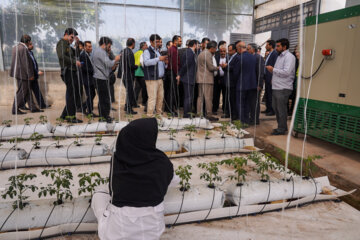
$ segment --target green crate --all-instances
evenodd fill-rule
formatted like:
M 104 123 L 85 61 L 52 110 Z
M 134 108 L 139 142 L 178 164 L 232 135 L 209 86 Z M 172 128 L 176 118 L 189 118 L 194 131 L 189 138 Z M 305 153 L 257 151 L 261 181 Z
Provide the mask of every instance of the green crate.
M 353 106 L 333 103 L 309 99 L 308 101 L 306 118 L 307 120 L 307 134 L 314 137 L 351 149 L 360 152 L 360 107 Z M 301 133 L 305 133 L 304 117 L 305 98 L 300 98 L 298 109 L 296 113 L 294 130 Z

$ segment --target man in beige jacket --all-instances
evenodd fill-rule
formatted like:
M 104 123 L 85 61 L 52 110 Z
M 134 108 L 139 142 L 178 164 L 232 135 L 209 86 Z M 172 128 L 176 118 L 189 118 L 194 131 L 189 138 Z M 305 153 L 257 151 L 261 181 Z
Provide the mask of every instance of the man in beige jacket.
M 213 96 L 214 76 L 214 72 L 220 68 L 213 65 L 213 56 L 216 51 L 217 43 L 214 41 L 210 41 L 207 45 L 206 49 L 199 54 L 197 61 L 197 72 L 196 81 L 198 84 L 198 91 L 197 108 L 198 114 L 202 113 L 203 107 L 203 101 L 205 98 L 206 116 L 210 121 L 216 121 L 219 119 L 212 116 L 212 100 Z

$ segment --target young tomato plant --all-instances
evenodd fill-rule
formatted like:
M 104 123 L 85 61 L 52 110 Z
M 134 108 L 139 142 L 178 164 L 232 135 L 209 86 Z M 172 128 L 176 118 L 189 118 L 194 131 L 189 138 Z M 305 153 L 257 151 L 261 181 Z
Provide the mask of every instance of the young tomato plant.
M 75 141 L 73 143 L 77 146 L 81 146 L 81 144 L 82 140 L 81 140 L 79 135 L 75 134 L 74 133 L 75 139 Z
M 31 117 L 27 117 L 29 118 L 24 118 L 25 125 L 30 125 L 31 120 L 33 120 L 33 118 Z
M 233 167 L 235 170 L 235 175 L 230 176 L 231 181 L 232 180 L 235 179 L 237 182 L 237 186 L 241 186 L 245 181 L 247 172 L 244 168 L 247 164 L 247 159 L 243 157 L 234 157 L 236 158 L 224 160 L 220 163 Z
M 184 166 L 180 165 L 175 171 L 175 173 L 180 179 L 180 191 L 188 191 L 186 190 L 190 189 L 190 185 L 189 181 L 191 178 L 192 173 L 190 171 L 191 167 L 192 169 L 191 165 L 188 165 Z
M 205 139 L 210 139 L 210 137 L 208 136 L 210 136 L 212 132 L 210 130 L 206 130 L 205 133 Z
M 64 122 L 64 119 L 62 118 L 56 118 L 56 123 L 58 126 L 62 126 Z
M 221 138 L 225 138 L 225 134 L 228 126 L 229 126 L 229 122 L 221 122 L 221 134 L 222 132 Z
M 48 122 L 47 117 L 48 116 L 40 115 L 39 119 L 39 123 L 42 124 L 46 124 Z
M 102 134 L 96 134 L 95 137 L 96 137 L 95 140 L 95 144 L 97 145 L 101 145 L 102 138 Z
M 104 184 L 108 182 L 108 179 L 106 178 L 101 177 L 101 175 L 97 172 L 94 172 L 90 173 L 82 173 L 78 174 L 79 180 L 79 184 L 80 188 L 78 190 L 78 194 L 79 196 L 87 192 L 90 193 L 91 199 L 95 190 L 96 187 L 102 184 Z
M 58 136 L 55 137 L 56 143 L 55 142 L 56 147 L 55 145 L 56 148 L 61 148 L 62 146 L 61 144 L 60 146 L 60 141 L 62 138 Z
M 203 179 L 208 182 L 208 186 L 209 188 L 213 188 L 215 187 L 215 183 L 216 181 L 220 181 L 222 180 L 221 176 L 217 175 L 219 174 L 219 170 L 218 166 L 220 165 L 220 162 L 211 162 L 207 163 L 199 163 L 197 166 L 200 168 L 205 170 L 207 172 L 205 172 L 200 175 L 200 179 Z
M 308 157 L 303 159 L 304 165 L 304 169 L 303 174 L 305 179 L 309 179 L 312 175 L 312 172 L 314 169 L 313 161 L 316 159 L 320 159 L 323 157 L 316 155 L 312 155 L 314 156 L 308 156 Z
M 36 185 L 28 184 L 26 182 L 35 178 L 37 176 L 34 174 L 28 174 L 22 173 L 24 174 L 21 174 L 9 177 L 8 182 L 9 180 L 9 186 L 6 190 L 6 191 L 2 196 L 2 198 L 6 199 L 8 195 L 12 200 L 14 197 L 18 197 L 12 205 L 13 209 L 20 208 L 18 209 L 23 209 L 28 203 L 25 201 L 30 197 L 23 194 L 28 190 L 30 190 L 33 192 L 39 188 Z
M 192 138 L 194 134 L 195 133 L 197 132 L 196 127 L 195 125 L 186 125 L 185 124 L 184 129 L 187 131 L 186 136 L 188 136 L 190 141 L 191 141 L 194 139 Z
M 275 168 L 275 164 L 268 158 L 262 159 L 261 155 L 257 152 L 253 151 L 255 152 L 250 153 L 248 157 L 248 159 L 252 160 L 256 165 L 256 167 L 255 169 L 257 173 L 261 175 L 261 181 L 265 182 L 269 180 L 269 175 L 266 173 L 270 170 Z
M 39 133 L 35 132 L 30 136 L 30 140 L 35 142 L 33 144 L 33 145 L 35 149 L 39 149 L 40 147 L 40 142 L 39 142 L 43 137 L 43 135 L 41 134 L 37 134 Z
M 91 114 L 86 115 L 86 117 L 89 125 L 90 124 L 91 124 L 94 119 L 93 116 L 93 114 L 89 113 Z
M 169 138 L 170 140 L 174 140 L 175 136 L 176 137 L 175 133 L 176 135 L 177 131 L 178 130 L 171 128 L 169 130 Z
M 5 120 L 1 122 L 3 123 L 2 124 L 6 126 L 7 127 L 11 127 L 12 120 Z
M 72 200 L 73 198 L 71 190 L 70 192 L 70 187 L 71 183 L 70 182 L 73 178 L 72 172 L 68 169 L 67 169 L 57 168 L 59 169 L 54 169 L 44 170 L 40 173 L 46 177 L 50 177 L 53 182 L 49 184 L 45 187 L 41 187 L 39 192 L 38 194 L 39 198 L 48 194 L 51 196 L 54 195 L 56 196 L 56 201 L 53 202 L 54 205 L 61 205 L 64 201 L 68 199 Z

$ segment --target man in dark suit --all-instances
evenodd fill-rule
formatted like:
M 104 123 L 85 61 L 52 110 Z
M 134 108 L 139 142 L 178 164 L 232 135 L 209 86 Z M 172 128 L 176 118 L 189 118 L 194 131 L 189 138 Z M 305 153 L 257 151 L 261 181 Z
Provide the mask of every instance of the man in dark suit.
M 176 77 L 178 85 L 180 80 L 183 84 L 184 94 L 184 118 L 188 118 L 190 117 L 189 113 L 193 113 L 192 108 L 194 100 L 194 94 L 196 78 L 196 56 L 195 52 L 196 46 L 196 40 L 192 40 L 188 43 L 188 47 L 185 52 L 182 56 L 181 63 L 182 63 L 177 77 Z
M 137 65 L 135 65 L 135 60 L 134 55 L 132 49 L 134 49 L 135 45 L 135 41 L 133 38 L 129 38 L 126 43 L 127 47 L 123 50 L 123 55 L 121 58 L 121 63 L 120 67 L 122 70 L 123 74 L 123 78 L 122 78 L 124 85 L 126 89 L 126 99 L 125 110 L 127 114 L 138 114 L 132 108 L 136 106 L 136 102 L 135 97 L 133 85 L 135 77 L 135 70 L 137 69 Z
M 224 105 L 224 103 L 226 88 L 224 84 L 222 83 L 225 83 L 225 74 L 224 70 L 220 67 L 216 74 L 214 78 L 213 101 L 213 107 L 212 111 L 216 116 L 220 103 L 220 98 L 221 94 L 223 97 L 222 108 L 224 112 L 225 103 Z M 215 57 L 216 65 L 219 66 L 228 62 L 228 57 L 226 51 L 226 42 L 221 45 L 219 45 L 219 54 L 215 54 L 214 59 Z
M 90 41 L 85 41 L 84 46 L 85 44 L 84 49 L 80 54 L 81 69 L 82 73 L 83 82 L 87 98 L 86 97 L 86 102 L 83 107 L 87 114 L 91 114 L 95 117 L 96 116 L 98 116 L 93 113 L 93 101 L 95 97 L 96 93 L 95 88 L 95 82 L 93 76 L 94 71 L 90 56 L 92 52 L 92 45 Z
M 236 48 L 235 44 L 231 44 L 228 46 L 228 50 L 229 58 L 228 63 L 224 64 L 221 66 L 224 72 L 224 82 L 221 84 L 226 87 L 225 94 L 225 100 L 223 103 L 225 106 L 224 110 L 225 114 L 221 117 L 224 118 L 230 118 L 230 116 L 233 121 L 234 120 L 238 119 L 238 116 L 236 102 L 236 86 L 240 71 L 239 60 L 238 53 L 236 52 Z
M 264 82 L 264 60 L 262 56 L 258 54 L 258 46 L 254 43 L 250 43 L 247 47 L 247 51 L 256 57 L 256 70 L 257 90 L 257 95 L 256 99 L 255 108 L 250 109 L 250 125 L 257 124 L 259 124 L 260 104 L 260 95 Z
M 10 72 L 10 76 L 16 78 L 18 86 L 18 89 L 14 101 L 12 109 L 12 115 L 19 114 L 25 114 L 25 112 L 20 111 L 19 108 L 21 106 L 25 106 L 25 102 L 29 102 L 29 108 L 33 111 L 36 107 L 30 96 L 31 92 L 29 91 L 30 87 L 31 81 L 34 81 L 34 69 L 33 62 L 30 56 L 28 48 L 32 44 L 30 35 L 23 35 L 20 41 L 17 45 L 13 47 L 12 52 L 12 60 Z
M 250 124 L 250 115 L 251 109 L 255 110 L 256 102 L 257 87 L 256 74 L 256 57 L 248 52 L 246 50 L 246 45 L 244 41 L 239 41 L 236 46 L 239 59 L 240 73 L 237 83 L 236 87 L 237 93 L 237 107 L 239 115 L 239 118 L 243 123 Z
M 265 80 L 265 86 L 266 106 L 266 110 L 262 112 L 263 114 L 264 112 L 266 116 L 271 116 L 275 115 L 275 113 L 272 107 L 272 73 L 270 72 L 265 68 L 264 70 Z M 269 52 L 265 62 L 265 66 L 270 66 L 274 67 L 275 64 L 278 56 L 278 54 L 275 50 L 275 48 L 276 44 L 274 40 L 268 40 L 266 44 L 266 50 Z

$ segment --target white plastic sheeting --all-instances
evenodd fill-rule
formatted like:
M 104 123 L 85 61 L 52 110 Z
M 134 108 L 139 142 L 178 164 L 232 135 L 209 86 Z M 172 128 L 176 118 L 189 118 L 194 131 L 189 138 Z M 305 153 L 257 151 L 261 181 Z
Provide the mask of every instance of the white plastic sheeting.
M 108 130 L 111 131 L 118 132 L 124 127 L 128 124 L 128 122 L 122 121 L 118 122 L 114 122 L 116 123 L 112 125 L 108 125 Z
M 47 136 L 51 133 L 53 126 L 49 123 L 47 123 L 43 124 L 39 123 L 37 124 L 33 124 L 25 125 L 27 124 L 21 125 L 16 125 L 8 127 L 6 126 L 0 126 L 0 139 L 8 139 L 13 137 L 26 138 L 30 137 L 32 134 L 36 132 L 45 136 Z
M 209 209 L 200 210 L 196 209 L 190 212 L 169 215 L 165 216 L 165 223 L 172 225 L 176 219 L 176 223 L 187 223 L 213 219 L 251 214 L 281 209 L 285 207 L 291 207 L 315 201 L 319 201 L 330 200 L 353 193 L 355 190 L 348 192 L 343 191 L 330 185 L 327 177 L 314 178 L 316 182 L 320 182 L 320 186 L 326 186 L 332 193 L 331 195 L 323 194 L 311 194 L 302 198 L 289 202 L 266 204 L 249 205 L 229 207 L 215 208 L 209 212 Z M 25 239 L 38 239 L 43 226 L 53 206 L 52 203 L 55 199 L 40 200 L 30 201 L 30 204 L 22 210 L 17 210 L 9 219 L 3 228 L 4 232 L 0 233 L 0 240 Z M 54 211 L 42 235 L 43 237 L 72 232 L 75 230 L 89 205 L 89 198 L 78 197 L 71 202 L 65 202 L 65 204 L 55 207 Z M 89 210 L 82 222 L 77 231 L 97 231 L 97 224 L 93 223 L 97 221 L 91 208 Z M 11 202 L 0 203 L 0 224 L 2 224 L 12 211 Z M 177 188 L 173 188 L 173 190 L 179 192 L 181 201 L 182 194 Z M 168 212 L 166 202 L 165 200 L 165 212 Z M 5 232 L 15 230 L 17 228 L 19 232 Z M 173 207 L 180 202 L 174 203 Z M 213 195 L 209 194 L 212 199 Z M 175 197 L 179 193 L 175 193 Z
M 26 152 L 24 149 L 18 148 L 12 148 L 8 149 L 0 149 L 0 164 L 3 162 L 12 161 L 18 159 L 22 159 L 26 158 L 27 153 Z
M 321 193 L 323 187 L 321 182 L 312 179 L 308 180 L 304 180 L 300 177 L 290 178 L 290 181 L 285 181 L 281 180 L 266 182 L 257 181 L 245 182 L 241 187 L 234 184 L 228 185 L 226 197 L 227 199 L 236 205 L 239 205 L 239 200 L 241 205 L 248 205 L 276 201 L 285 199 L 298 198 L 319 194 Z M 240 197 L 240 190 L 241 192 L 241 200 Z
M 42 200 L 30 201 L 28 206 L 25 207 L 21 210 L 17 210 L 12 214 L 3 227 L 2 231 L 11 231 L 17 229 L 19 230 L 44 227 L 46 220 L 50 213 L 54 205 L 53 204 L 54 199 L 46 199 Z M 47 227 L 69 223 L 79 223 L 89 205 L 89 198 L 79 197 L 70 202 L 66 202 L 63 204 L 55 207 L 46 225 Z M 0 203 L 0 223 L 3 224 L 5 220 L 13 210 L 11 201 L 7 203 Z M 83 220 L 83 222 L 96 222 L 95 216 L 91 210 L 89 210 Z
M 183 129 L 187 125 L 196 125 L 194 126 L 198 128 L 209 129 L 213 129 L 213 127 L 211 123 L 205 118 L 191 118 L 193 119 L 185 118 L 162 118 L 159 122 L 159 129 L 161 130 L 165 130 L 174 129 L 179 130 Z
M 39 149 L 33 149 L 29 154 L 28 159 L 39 159 L 60 158 L 78 158 L 93 157 L 100 156 L 108 154 L 108 146 L 105 144 L 86 144 L 78 146 L 74 144 L 70 144 L 72 145 L 58 147 L 54 145 L 46 147 L 42 147 Z
M 254 144 L 248 141 L 247 142 L 251 145 L 247 145 L 245 139 L 242 139 L 234 137 L 226 137 L 224 138 L 199 139 L 188 140 L 183 143 L 183 146 L 188 152 L 193 153 L 206 153 L 206 150 L 217 150 L 219 154 L 220 153 L 239 152 L 242 148 L 243 150 L 244 146 L 253 146 Z
M 164 200 L 165 210 L 165 214 L 172 214 L 179 213 L 181 207 L 181 212 L 197 211 L 202 210 L 213 208 L 219 208 L 223 206 L 225 198 L 224 192 L 218 189 L 213 189 L 206 186 L 192 186 L 190 189 L 184 192 L 184 199 L 182 203 L 183 193 L 179 188 L 169 188 L 165 196 Z
M 107 123 L 105 122 L 96 122 L 94 123 L 88 124 L 68 125 L 63 125 L 54 127 L 54 133 L 53 131 L 54 136 L 63 136 L 72 137 L 75 135 L 80 135 L 85 133 L 104 132 L 108 131 Z

